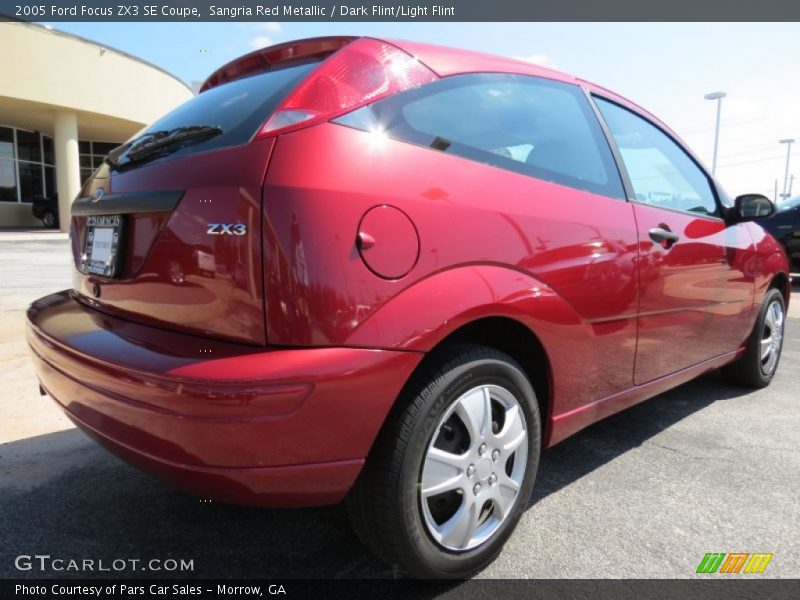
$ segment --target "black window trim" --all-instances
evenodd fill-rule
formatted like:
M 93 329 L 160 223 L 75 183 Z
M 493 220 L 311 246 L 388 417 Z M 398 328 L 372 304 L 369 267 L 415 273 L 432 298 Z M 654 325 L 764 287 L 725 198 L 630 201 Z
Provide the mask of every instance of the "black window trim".
M 714 221 L 724 221 L 725 208 L 721 203 L 716 182 L 685 145 L 662 127 L 646 116 L 605 95 L 582 87 L 592 106 L 610 145 L 614 159 L 621 174 L 626 195 L 629 202 L 681 214 L 704 218 Z M 639 201 L 635 195 L 628 171 L 615 140 L 594 98 L 599 98 L 624 110 L 645 121 L 663 134 L 677 146 L 703 174 L 711 190 L 719 215 L 711 215 Z

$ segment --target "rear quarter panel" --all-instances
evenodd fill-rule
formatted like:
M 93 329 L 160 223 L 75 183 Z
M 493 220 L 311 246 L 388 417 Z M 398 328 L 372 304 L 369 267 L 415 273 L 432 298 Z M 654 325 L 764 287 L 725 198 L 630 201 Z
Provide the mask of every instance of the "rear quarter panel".
M 526 323 L 543 343 L 556 376 L 553 397 L 563 400 L 557 410 L 564 410 L 629 387 L 632 381 L 637 293 L 635 266 L 637 247 L 633 208 L 623 201 L 598 196 L 425 149 L 334 124 L 324 124 L 278 138 L 264 185 L 264 244 L 268 342 L 275 345 L 336 345 L 427 350 L 461 325 L 484 316 L 505 316 Z M 419 234 L 420 257 L 406 277 L 393 280 L 377 278 L 361 260 L 355 242 L 361 216 L 372 207 L 384 204 L 397 206 L 411 218 Z

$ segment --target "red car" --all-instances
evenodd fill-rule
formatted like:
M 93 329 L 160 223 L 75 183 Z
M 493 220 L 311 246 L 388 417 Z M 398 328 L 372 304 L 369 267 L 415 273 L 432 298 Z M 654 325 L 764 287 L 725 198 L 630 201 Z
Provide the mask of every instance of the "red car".
M 540 451 L 604 417 L 717 368 L 747 386 L 769 385 L 779 361 L 789 284 L 787 257 L 775 240 L 752 222 L 775 211 L 767 197 L 747 194 L 732 201 L 670 129 L 638 106 L 597 85 L 523 62 L 429 45 L 364 38 L 328 37 L 287 43 L 248 54 L 215 71 L 195 97 L 110 154 L 72 206 L 71 237 L 75 263 L 74 289 L 39 299 L 28 310 L 28 337 L 41 386 L 85 432 L 125 460 L 190 492 L 227 502 L 267 506 L 322 505 L 346 500 L 356 531 L 378 555 L 418 577 L 464 577 L 480 569 L 497 555 L 525 509 L 533 487 Z

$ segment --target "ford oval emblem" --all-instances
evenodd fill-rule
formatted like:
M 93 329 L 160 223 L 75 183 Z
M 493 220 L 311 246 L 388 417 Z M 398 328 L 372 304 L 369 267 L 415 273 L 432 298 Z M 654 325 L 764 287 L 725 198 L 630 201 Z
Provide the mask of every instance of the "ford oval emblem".
M 100 187 L 101 188 L 98 188 L 93 192 L 91 196 L 91 200 L 92 202 L 96 202 L 100 200 L 104 197 L 105 192 L 104 188 Z

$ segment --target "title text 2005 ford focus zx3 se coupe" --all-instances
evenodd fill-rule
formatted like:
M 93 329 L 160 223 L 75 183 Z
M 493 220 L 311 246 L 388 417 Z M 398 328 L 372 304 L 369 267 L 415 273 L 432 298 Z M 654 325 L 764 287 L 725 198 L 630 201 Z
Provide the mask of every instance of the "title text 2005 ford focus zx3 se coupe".
M 190 492 L 228 502 L 268 506 L 322 505 L 346 500 L 356 532 L 379 556 L 418 577 L 464 577 L 482 568 L 497 555 L 521 516 L 531 494 L 541 450 L 595 421 L 719 367 L 733 380 L 752 386 L 767 386 L 778 367 L 789 286 L 787 258 L 775 240 L 753 222 L 775 210 L 764 196 L 747 195 L 731 200 L 668 128 L 632 102 L 596 85 L 526 63 L 427 45 L 333 36 L 288 43 L 251 53 L 218 69 L 198 95 L 110 154 L 72 206 L 71 240 L 76 270 L 74 289 L 39 299 L 28 310 L 28 337 L 42 387 L 84 431 L 125 460 Z

